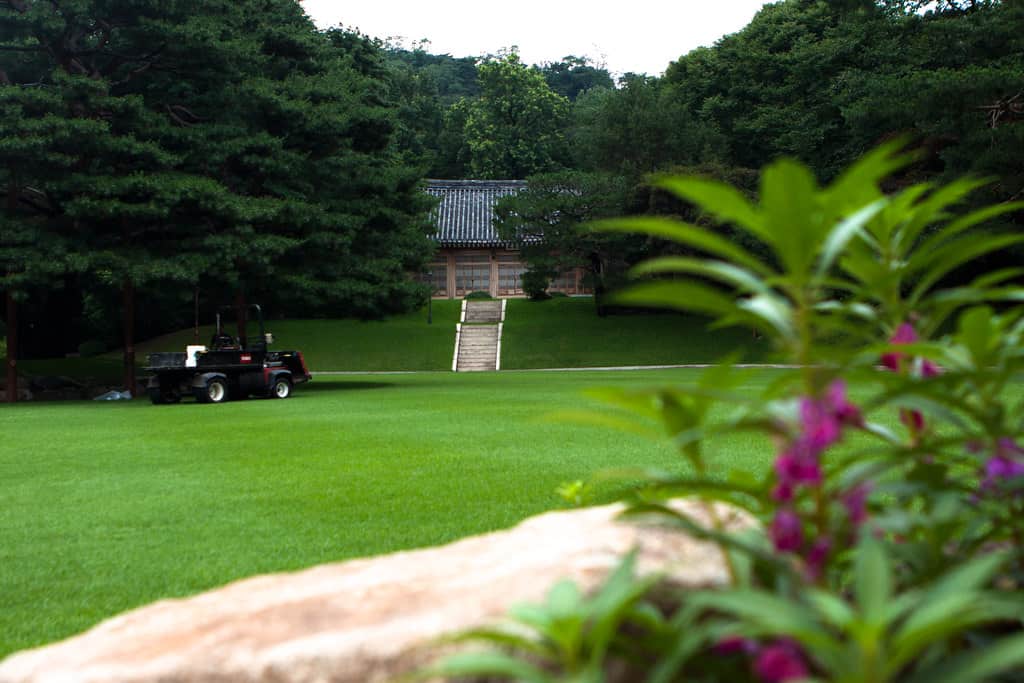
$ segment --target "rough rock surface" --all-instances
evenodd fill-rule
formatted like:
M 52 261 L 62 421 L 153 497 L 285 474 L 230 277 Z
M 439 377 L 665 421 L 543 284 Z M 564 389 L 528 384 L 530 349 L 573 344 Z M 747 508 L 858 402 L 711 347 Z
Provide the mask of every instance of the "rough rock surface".
M 83 634 L 49 646 L 16 654 L 0 664 L 0 682 L 238 682 L 370 683 L 387 680 L 423 665 L 436 655 L 436 636 L 501 619 L 513 603 L 541 601 L 554 581 L 569 575 L 586 591 L 595 588 L 627 551 L 637 546 L 640 573 L 668 569 L 668 581 L 687 587 L 715 585 L 725 580 L 725 568 L 716 548 L 675 531 L 614 520 L 621 507 L 605 506 L 536 516 L 509 530 L 464 539 L 445 546 L 326 565 L 294 573 L 261 576 L 240 581 L 191 598 L 158 602 L 107 620 Z M 733 511 L 720 508 L 730 527 L 745 526 L 750 521 Z M 704 508 L 693 501 L 680 502 L 695 518 L 705 518 Z

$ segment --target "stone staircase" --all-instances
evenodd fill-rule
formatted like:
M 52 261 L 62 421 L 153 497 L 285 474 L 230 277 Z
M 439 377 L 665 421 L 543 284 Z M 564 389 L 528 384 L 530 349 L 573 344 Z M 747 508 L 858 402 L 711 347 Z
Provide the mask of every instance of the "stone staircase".
M 453 361 L 453 370 L 457 372 L 480 371 L 494 371 L 500 369 L 500 345 L 505 306 L 505 301 L 464 301 L 461 321 L 457 327 L 455 351 Z

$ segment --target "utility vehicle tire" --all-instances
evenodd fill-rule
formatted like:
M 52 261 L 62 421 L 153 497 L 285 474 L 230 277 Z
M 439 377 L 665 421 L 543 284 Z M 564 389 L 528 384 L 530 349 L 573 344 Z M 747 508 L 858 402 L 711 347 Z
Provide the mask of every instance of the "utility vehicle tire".
M 221 377 L 214 377 L 207 380 L 206 385 L 195 389 L 196 398 L 199 402 L 206 403 L 221 403 L 227 401 L 229 396 L 229 388 L 226 380 Z
M 161 387 L 148 387 L 147 392 L 153 405 L 170 404 L 175 404 L 181 401 L 181 396 L 173 389 L 169 389 Z
M 292 390 L 292 381 L 287 377 L 279 376 L 273 381 L 270 392 L 271 398 L 280 399 L 285 399 L 290 397 Z

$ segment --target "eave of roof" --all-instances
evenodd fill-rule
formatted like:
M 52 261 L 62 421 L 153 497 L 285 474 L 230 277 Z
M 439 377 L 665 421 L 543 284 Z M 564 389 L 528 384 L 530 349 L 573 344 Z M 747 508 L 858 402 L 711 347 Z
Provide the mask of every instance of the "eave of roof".
M 450 180 L 428 179 L 426 193 L 441 199 L 433 215 L 437 230 L 433 238 L 443 247 L 515 247 L 514 243 L 500 239 L 493 225 L 494 207 L 499 198 L 519 193 L 526 185 L 526 180 Z

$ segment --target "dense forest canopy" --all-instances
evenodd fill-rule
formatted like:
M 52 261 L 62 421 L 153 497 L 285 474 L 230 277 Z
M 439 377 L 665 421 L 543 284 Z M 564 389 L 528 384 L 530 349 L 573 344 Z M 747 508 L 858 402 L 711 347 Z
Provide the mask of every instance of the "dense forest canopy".
M 756 192 L 755 170 L 782 154 L 802 159 L 824 182 L 877 143 L 901 135 L 922 151 L 903 181 L 973 175 L 993 178 L 978 201 L 1004 201 L 1024 193 L 1024 1 L 786 0 L 766 5 L 743 30 L 672 61 L 662 76 L 627 74 L 615 78 L 600 64 L 575 55 L 541 65 L 524 65 L 514 48 L 479 57 L 431 54 L 429 42 L 400 47 L 344 29 L 317 30 L 295 0 L 181 2 L 88 0 L 0 0 L 0 178 L 6 198 L 0 242 L 0 287 L 22 308 L 23 352 L 42 355 L 70 352 L 85 338 L 118 344 L 123 310 L 136 298 L 146 302 L 122 332 L 157 333 L 190 322 L 195 296 L 211 306 L 241 294 L 286 315 L 374 316 L 414 307 L 427 293 L 411 278 L 429 258 L 429 202 L 420 190 L 423 178 L 535 178 L 535 187 L 500 212 L 505 234 L 538 232 L 523 218 L 607 214 L 692 212 L 646 187 L 649 174 L 689 170 L 722 177 Z M 558 260 L 531 249 L 534 276 L 567 266 L 571 254 L 599 278 L 614 278 L 636 258 L 658 250 L 657 244 L 595 242 L 574 218 L 547 229 L 560 247 Z M 561 208 L 552 187 L 574 187 Z

